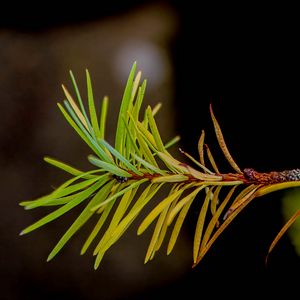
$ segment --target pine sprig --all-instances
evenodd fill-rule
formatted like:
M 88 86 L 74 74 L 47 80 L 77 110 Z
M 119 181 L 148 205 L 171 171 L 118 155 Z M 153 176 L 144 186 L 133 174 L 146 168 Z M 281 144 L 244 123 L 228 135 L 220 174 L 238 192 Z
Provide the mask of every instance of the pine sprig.
M 81 203 L 86 203 L 85 207 L 69 228 L 62 236 L 48 257 L 48 261 L 54 258 L 83 225 L 92 218 L 99 220 L 82 246 L 81 255 L 94 243 L 95 269 L 99 266 L 105 254 L 122 236 L 144 208 L 164 186 L 169 186 L 169 192 L 149 213 L 138 227 L 137 234 L 142 234 L 152 223 L 156 223 L 145 257 L 145 263 L 153 258 L 165 240 L 167 231 L 172 230 L 167 248 L 167 254 L 171 253 L 175 245 L 184 221 L 192 204 L 199 194 L 204 195 L 195 230 L 193 249 L 193 258 L 194 266 L 198 264 L 218 237 L 240 212 L 255 198 L 280 189 L 300 186 L 300 177 L 298 169 L 290 171 L 262 173 L 249 169 L 242 171 L 232 157 L 227 147 L 219 124 L 210 105 L 210 112 L 218 143 L 226 159 L 233 169 L 232 173 L 225 174 L 221 173 L 209 148 L 205 143 L 205 134 L 203 130 L 198 143 L 199 161 L 180 148 L 178 152 L 188 158 L 191 163 L 182 162 L 180 158 L 174 158 L 167 149 L 179 141 L 178 135 L 166 143 L 162 140 L 155 117 L 162 104 L 152 107 L 148 106 L 142 115 L 141 109 L 146 87 L 145 79 L 140 85 L 141 72 L 136 72 L 136 63 L 134 63 L 129 75 L 122 100 L 117 123 L 114 147 L 105 140 L 106 124 L 109 100 L 104 96 L 100 113 L 95 102 L 90 74 L 86 69 L 87 101 L 82 100 L 74 75 L 70 72 L 75 92 L 76 100 L 66 88 L 62 86 L 66 99 L 58 106 L 66 120 L 93 152 L 88 159 L 94 169 L 84 172 L 53 158 L 45 157 L 46 162 L 70 174 L 72 177 L 51 193 L 36 200 L 24 201 L 19 204 L 26 209 L 48 206 L 58 206 L 55 210 L 23 230 L 20 234 L 26 234 L 55 220 Z M 298 211 L 273 241 L 269 253 L 281 236 L 298 216 Z M 220 198 L 224 190 L 228 190 L 224 199 Z M 107 223 L 106 230 L 101 234 L 102 226 Z M 84 107 L 86 101 L 88 110 Z

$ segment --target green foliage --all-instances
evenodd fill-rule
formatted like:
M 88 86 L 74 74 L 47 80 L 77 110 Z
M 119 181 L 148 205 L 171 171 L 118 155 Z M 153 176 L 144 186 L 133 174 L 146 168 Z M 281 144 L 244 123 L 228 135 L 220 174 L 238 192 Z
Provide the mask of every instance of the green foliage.
M 164 242 L 168 230 L 172 230 L 167 248 L 167 254 L 171 253 L 175 245 L 184 221 L 192 204 L 199 194 L 204 193 L 195 232 L 193 251 L 193 261 L 195 265 L 200 261 L 216 239 L 246 205 L 254 198 L 286 187 L 299 186 L 299 182 L 266 185 L 248 180 L 233 159 L 228 150 L 221 129 L 210 107 L 210 111 L 218 142 L 225 157 L 232 167 L 235 173 L 225 174 L 220 173 L 212 154 L 205 142 L 204 130 L 198 142 L 199 161 L 180 149 L 180 152 L 190 159 L 192 166 L 174 157 L 167 150 L 179 140 L 178 135 L 166 144 L 160 135 L 155 116 L 161 107 L 160 103 L 152 109 L 149 105 L 142 115 L 141 109 L 146 87 L 145 79 L 140 85 L 141 72 L 136 72 L 136 63 L 134 63 L 130 72 L 119 111 L 114 146 L 110 145 L 105 138 L 106 121 L 109 101 L 107 97 L 102 100 L 100 112 L 94 98 L 91 77 L 86 69 L 87 101 L 82 100 L 74 75 L 70 72 L 76 96 L 76 100 L 66 88 L 62 86 L 66 99 L 58 107 L 69 124 L 89 147 L 93 153 L 87 157 L 93 169 L 85 172 L 52 158 L 45 157 L 46 162 L 70 174 L 72 177 L 50 194 L 35 200 L 26 201 L 19 203 L 27 209 L 48 206 L 57 206 L 54 211 L 23 230 L 21 234 L 26 234 L 55 220 L 81 203 L 85 203 L 85 207 L 69 228 L 62 236 L 48 257 L 48 261 L 54 258 L 83 225 L 92 219 L 97 222 L 83 245 L 81 252 L 83 255 L 94 243 L 95 269 L 98 267 L 107 250 L 118 241 L 145 207 L 163 187 L 168 186 L 169 193 L 153 208 L 138 227 L 137 234 L 139 235 L 149 228 L 152 223 L 156 223 L 145 258 L 145 263 L 153 258 Z M 226 188 L 228 190 L 223 200 L 219 197 Z M 204 164 L 207 157 L 210 164 Z M 88 111 L 84 108 L 87 102 Z

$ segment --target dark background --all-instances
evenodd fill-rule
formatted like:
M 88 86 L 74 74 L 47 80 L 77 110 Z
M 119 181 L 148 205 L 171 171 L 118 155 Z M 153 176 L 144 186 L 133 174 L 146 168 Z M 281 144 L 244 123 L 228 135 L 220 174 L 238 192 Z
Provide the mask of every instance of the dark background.
M 149 235 L 141 238 L 135 235 L 136 226 L 108 254 L 97 272 L 92 269 L 93 260 L 90 254 L 80 258 L 78 254 L 84 234 L 76 241 L 72 241 L 52 263 L 46 263 L 45 258 L 71 220 L 59 221 L 27 236 L 19 237 L 19 232 L 45 212 L 25 211 L 18 206 L 18 202 L 50 192 L 49 187 L 60 183 L 67 178 L 61 172 L 45 165 L 41 158 L 47 154 L 86 168 L 85 158 L 88 150 L 66 125 L 55 105 L 62 97 L 59 85 L 68 81 L 68 69 L 74 70 L 82 82 L 84 69 L 88 67 L 94 80 L 99 97 L 107 93 L 112 99 L 111 124 L 115 121 L 114 112 L 118 107 L 125 78 L 136 53 L 148 79 L 149 93 L 145 100 L 150 103 L 164 102 L 160 120 L 165 138 L 178 133 L 182 136 L 180 146 L 197 157 L 197 141 L 202 129 L 206 130 L 209 145 L 216 145 L 208 108 L 212 104 L 232 154 L 241 167 L 252 167 L 260 171 L 282 170 L 299 167 L 298 129 L 299 125 L 299 55 L 298 34 L 299 22 L 292 7 L 194 7 L 193 1 L 122 1 L 123 5 L 113 2 L 101 3 L 100 8 L 84 5 L 61 8 L 45 3 L 33 9 L 28 6 L 2 9 L 0 20 L 0 38 L 1 168 L 2 212 L 0 234 L 1 299 L 147 299 L 193 295 L 193 297 L 216 296 L 231 297 L 273 295 L 284 292 L 285 296 L 295 293 L 299 258 L 286 234 L 271 255 L 268 267 L 263 263 L 270 243 L 283 224 L 281 209 L 282 191 L 255 200 L 222 235 L 202 262 L 195 269 L 191 268 L 192 241 L 197 212 L 191 213 L 178 246 L 168 258 L 162 251 L 154 261 L 143 266 L 143 260 Z M 230 170 L 219 152 L 218 163 L 221 170 Z M 217 153 L 217 146 L 211 149 Z

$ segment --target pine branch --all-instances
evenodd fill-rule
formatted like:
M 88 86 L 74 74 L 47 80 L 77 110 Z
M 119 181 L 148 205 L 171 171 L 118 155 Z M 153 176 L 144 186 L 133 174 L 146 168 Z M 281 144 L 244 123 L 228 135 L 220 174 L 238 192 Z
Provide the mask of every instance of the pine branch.
M 152 223 L 156 223 L 152 238 L 146 253 L 145 263 L 153 258 L 166 238 L 166 231 L 172 230 L 166 253 L 171 253 L 177 240 L 183 223 L 193 202 L 201 194 L 203 198 L 195 231 L 193 254 L 194 267 L 199 263 L 218 237 L 233 220 L 253 199 L 284 188 L 300 186 L 300 170 L 265 173 L 260 173 L 252 169 L 241 169 L 232 157 L 227 147 L 219 124 L 210 105 L 210 112 L 218 143 L 226 159 L 233 169 L 232 173 L 221 173 L 209 148 L 205 143 L 205 134 L 203 130 L 198 143 L 199 161 L 180 148 L 176 159 L 167 150 L 180 140 L 178 136 L 166 143 L 162 140 L 155 117 L 162 104 L 152 107 L 148 106 L 144 114 L 140 113 L 146 87 L 145 79 L 140 85 L 141 72 L 136 72 L 136 63 L 134 63 L 128 78 L 120 108 L 116 130 L 115 145 L 110 145 L 105 139 L 106 122 L 109 100 L 105 96 L 101 105 L 101 112 L 97 111 L 93 93 L 90 73 L 86 70 L 88 114 L 86 111 L 74 75 L 70 72 L 76 95 L 76 100 L 66 88 L 62 86 L 66 99 L 58 106 L 66 120 L 93 152 L 88 158 L 93 169 L 89 171 L 82 171 L 53 158 L 45 157 L 46 162 L 69 173 L 72 177 L 51 193 L 38 199 L 21 202 L 20 205 L 27 209 L 46 206 L 57 206 L 56 210 L 24 229 L 20 234 L 26 234 L 55 220 L 81 203 L 86 203 L 85 207 L 70 227 L 62 236 L 48 257 L 48 261 L 54 258 L 79 229 L 92 218 L 98 221 L 83 245 L 81 254 L 85 253 L 92 244 L 96 242 L 93 253 L 96 257 L 94 267 L 97 269 L 107 250 L 119 240 L 143 209 L 165 185 L 169 187 L 169 192 L 149 213 L 138 227 L 137 234 L 142 234 Z M 282 235 L 299 215 L 298 211 L 278 234 L 271 246 L 269 252 L 272 250 Z M 181 162 L 182 155 L 188 158 L 192 164 Z M 221 190 L 228 190 L 224 199 L 220 198 Z M 105 232 L 101 234 L 100 231 L 105 223 L 109 223 Z M 204 161 L 208 160 L 209 166 Z

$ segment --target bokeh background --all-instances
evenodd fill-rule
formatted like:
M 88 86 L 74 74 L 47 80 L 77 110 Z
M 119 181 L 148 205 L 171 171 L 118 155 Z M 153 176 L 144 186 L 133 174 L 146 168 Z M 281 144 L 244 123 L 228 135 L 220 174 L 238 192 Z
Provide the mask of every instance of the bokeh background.
M 22 229 L 45 214 L 44 210 L 24 211 L 17 203 L 48 193 L 52 188 L 68 178 L 64 173 L 45 164 L 42 159 L 47 154 L 82 168 L 88 168 L 86 160 L 89 150 L 66 123 L 55 104 L 63 100 L 61 82 L 71 88 L 68 70 L 72 70 L 78 79 L 81 90 L 85 89 L 84 76 L 86 67 L 91 72 L 96 98 L 101 99 L 105 94 L 110 97 L 108 140 L 113 141 L 114 125 L 125 82 L 131 66 L 135 59 L 148 82 L 145 102 L 153 105 L 158 102 L 164 103 L 158 119 L 163 136 L 166 140 L 178 133 L 183 137 L 179 146 L 197 157 L 197 141 L 202 129 L 206 129 L 208 143 L 216 154 L 219 166 L 224 172 L 229 170 L 217 148 L 208 108 L 212 104 L 231 152 L 241 167 L 252 167 L 260 171 L 291 169 L 300 166 L 298 141 L 299 133 L 299 52 L 298 37 L 299 19 L 294 16 L 293 7 L 217 7 L 195 6 L 194 1 L 106 1 L 97 5 L 87 4 L 65 8 L 47 3 L 31 8 L 28 3 L 22 6 L 11 4 L 0 12 L 0 146 L 1 185 L 0 252 L 0 299 L 159 299 L 188 297 L 240 297 L 244 294 L 254 296 L 296 293 L 297 272 L 300 266 L 294 242 L 286 234 L 270 257 L 268 267 L 263 264 L 269 245 L 284 223 L 282 208 L 282 198 L 289 199 L 285 192 L 278 192 L 256 200 L 241 214 L 218 240 L 200 265 L 192 269 L 192 240 L 198 211 L 191 212 L 173 254 L 167 257 L 162 250 L 153 261 L 144 266 L 143 261 L 151 231 L 140 237 L 136 237 L 137 221 L 123 238 L 107 253 L 98 271 L 93 271 L 93 255 L 79 256 L 80 247 L 90 228 L 86 228 L 71 241 L 54 261 L 46 264 L 46 257 L 61 235 L 75 217 L 78 210 L 27 236 L 18 236 Z M 293 190 L 293 198 L 297 199 L 297 190 Z

